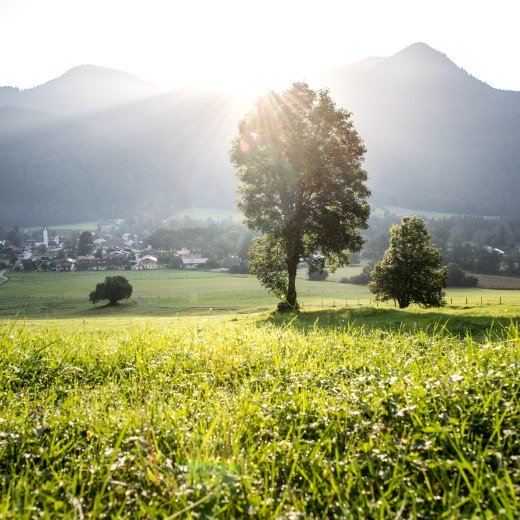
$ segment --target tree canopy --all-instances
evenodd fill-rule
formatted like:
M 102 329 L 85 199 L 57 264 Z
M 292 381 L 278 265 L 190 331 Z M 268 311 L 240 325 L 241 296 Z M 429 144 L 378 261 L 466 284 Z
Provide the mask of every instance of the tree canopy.
M 304 83 L 294 83 L 290 89 L 282 93 L 272 92 L 258 99 L 253 108 L 239 124 L 239 134 L 233 141 L 230 155 L 240 182 L 239 192 L 241 196 L 238 204 L 250 228 L 264 233 L 263 237 L 255 243 L 250 252 L 251 272 L 259 277 L 262 284 L 294 308 L 298 306 L 295 280 L 299 260 L 306 260 L 312 269 L 321 269 L 326 261 L 333 269 L 348 262 L 349 252 L 360 251 L 363 241 L 359 230 L 366 227 L 370 210 L 367 200 L 370 193 L 365 183 L 367 175 L 362 166 L 365 148 L 353 125 L 349 111 L 336 107 L 327 90 L 313 91 Z
M 412 303 L 416 303 L 426 307 L 438 307 L 444 304 L 444 289 L 447 281 L 447 269 L 441 267 L 441 255 L 437 247 L 428 245 L 430 237 L 422 220 L 417 217 L 404 217 L 399 225 L 392 226 L 390 233 L 390 244 L 383 257 L 375 266 L 371 274 L 370 291 L 375 294 L 378 301 L 397 300 L 400 308 L 406 308 Z
M 92 233 L 89 231 L 85 231 L 80 234 L 79 238 L 78 247 L 78 255 L 89 255 L 93 252 L 94 248 L 94 241 Z
M 95 290 L 90 293 L 89 300 L 94 304 L 99 301 L 108 300 L 110 305 L 114 305 L 118 303 L 119 300 L 128 299 L 131 295 L 133 290 L 132 286 L 126 278 L 122 276 L 114 276 L 110 277 L 106 277 L 105 281 L 97 284 Z

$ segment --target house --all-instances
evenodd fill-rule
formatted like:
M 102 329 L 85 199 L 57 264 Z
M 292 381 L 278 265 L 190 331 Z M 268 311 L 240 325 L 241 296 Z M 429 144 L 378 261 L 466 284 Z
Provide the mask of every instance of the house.
M 182 259 L 182 268 L 185 269 L 197 269 L 205 266 L 208 260 L 208 258 L 203 258 L 188 256 L 183 256 Z
M 484 246 L 484 248 L 487 252 L 491 253 L 495 253 L 500 255 L 504 255 L 506 254 L 503 250 L 489 246 Z
M 11 245 L 6 247 L 5 247 L 0 250 L 0 261 L 3 260 L 8 260 L 8 261 L 14 258 L 16 258 L 20 255 L 22 251 L 21 248 Z
M 112 237 L 108 237 L 103 244 L 104 249 L 117 249 L 124 248 L 126 244 L 122 238 Z
M 37 268 L 37 270 L 40 271 L 56 270 L 56 263 L 58 259 L 54 257 L 42 256 L 40 259 L 35 261 Z
M 110 269 L 125 269 L 130 266 L 130 260 L 124 258 L 120 258 L 114 257 L 116 258 L 105 258 L 105 262 L 106 266 Z
M 123 251 L 119 249 L 117 249 L 107 253 L 104 258 L 111 259 L 126 260 L 130 257 L 130 253 L 127 251 Z
M 105 260 L 103 259 L 98 258 L 94 258 L 94 259 L 89 260 L 90 264 L 90 269 L 95 271 L 102 270 L 106 270 L 107 266 Z
M 56 271 L 71 271 L 75 270 L 75 266 L 76 260 L 74 259 L 69 258 L 65 258 L 63 259 L 55 261 L 55 265 Z
M 146 255 L 138 260 L 136 262 L 132 267 L 133 270 L 154 269 L 158 269 L 158 265 L 157 258 L 155 257 L 150 255 Z

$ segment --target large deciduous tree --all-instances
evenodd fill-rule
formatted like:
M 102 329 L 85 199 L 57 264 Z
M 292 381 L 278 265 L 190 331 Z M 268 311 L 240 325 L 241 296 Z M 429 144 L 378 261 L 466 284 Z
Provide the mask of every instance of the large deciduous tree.
M 406 308 L 412 303 L 416 303 L 426 307 L 436 307 L 444 305 L 444 288 L 447 282 L 447 269 L 442 267 L 441 260 L 441 255 L 437 247 L 428 245 L 430 237 L 422 220 L 417 217 L 404 217 L 399 225 L 392 226 L 390 233 L 390 244 L 383 257 L 375 266 L 371 274 L 370 291 L 374 293 L 379 301 L 396 300 L 401 308 Z
M 349 111 L 336 107 L 327 90 L 315 92 L 304 83 L 295 83 L 290 89 L 280 94 L 272 92 L 258 99 L 253 108 L 239 124 L 239 134 L 232 143 L 231 159 L 237 170 L 240 199 L 238 204 L 245 216 L 249 229 L 261 231 L 264 235 L 252 248 L 250 254 L 251 270 L 269 290 L 286 300 L 290 307 L 297 307 L 296 274 L 299 261 L 306 260 L 313 270 L 323 268 L 322 258 L 333 268 L 348 263 L 349 252 L 360 251 L 363 241 L 359 230 L 366 228 L 370 210 L 367 200 L 370 193 L 365 183 L 367 175 L 362 166 L 365 148 L 353 125 Z

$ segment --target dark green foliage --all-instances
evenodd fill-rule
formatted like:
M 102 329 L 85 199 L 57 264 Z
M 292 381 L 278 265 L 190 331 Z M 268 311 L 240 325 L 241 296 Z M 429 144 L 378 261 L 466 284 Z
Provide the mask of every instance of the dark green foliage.
M 121 300 L 130 298 L 133 289 L 132 286 L 126 278 L 122 276 L 114 276 L 112 277 L 106 277 L 104 282 L 97 284 L 95 290 L 90 293 L 89 300 L 94 304 L 100 301 L 107 300 L 109 301 L 110 305 L 115 305 Z
M 15 227 L 7 232 L 6 237 L 6 241 L 7 245 L 12 245 L 17 247 L 21 247 L 22 245 L 22 235 L 18 227 Z
M 220 261 L 215 258 L 208 258 L 208 259 L 205 265 L 200 268 L 204 269 L 214 269 L 220 267 Z
M 90 261 L 88 260 L 78 260 L 75 264 L 75 270 L 78 271 L 85 271 L 89 270 L 90 266 Z
M 303 259 L 311 263 L 316 253 L 321 252 L 332 269 L 348 262 L 348 251 L 359 252 L 363 241 L 358 229 L 365 228 L 370 209 L 366 200 L 370 193 L 365 184 L 368 174 L 361 168 L 365 149 L 351 121 L 349 112 L 336 107 L 327 91 L 313 92 L 306 84 L 296 83 L 290 89 L 280 94 L 272 92 L 257 101 L 254 107 L 239 124 L 239 134 L 232 144 L 231 159 L 238 171 L 240 200 L 239 205 L 245 216 L 250 229 L 263 232 L 266 238 L 250 250 L 251 272 L 259 277 L 263 285 L 284 299 L 293 307 L 298 307 L 295 281 L 298 262 Z M 276 250 L 276 255 L 269 256 L 269 250 Z M 253 258 L 256 251 L 262 259 Z
M 412 303 L 417 303 L 426 307 L 438 307 L 444 304 L 444 289 L 447 281 L 447 269 L 441 267 L 441 256 L 437 247 L 428 245 L 430 238 L 423 221 L 417 217 L 404 217 L 399 225 L 395 225 L 391 228 L 390 245 L 383 257 L 375 266 L 372 272 L 372 280 L 369 284 L 370 291 L 374 293 L 379 301 L 396 300 L 401 308 L 406 308 Z
M 447 264 L 447 273 L 448 277 L 447 284 L 448 287 L 476 287 L 478 283 L 478 278 L 474 276 L 468 274 L 460 268 L 459 264 L 452 263 Z
M 493 249 L 481 248 L 476 249 L 476 256 L 474 264 L 476 272 L 486 274 L 494 274 L 498 273 L 500 266 L 501 254 Z
M 250 270 L 247 262 L 241 261 L 239 264 L 231 266 L 229 269 L 229 273 L 232 274 L 249 274 Z
M 283 300 L 287 294 L 287 268 L 285 258 L 285 252 L 282 245 L 267 235 L 262 236 L 264 237 L 257 238 L 253 241 L 249 250 L 249 267 L 251 274 L 255 275 L 266 289 L 277 297 Z
M 176 255 L 172 250 L 164 252 L 159 252 L 157 255 L 158 263 L 174 269 L 182 269 L 183 265 L 181 257 Z
M 329 272 L 325 269 L 321 269 L 323 270 L 315 270 L 311 272 L 308 273 L 309 280 L 316 281 L 323 281 L 327 279 Z
M 505 272 L 510 275 L 520 275 L 520 251 L 516 250 L 510 250 L 505 256 L 503 262 Z
M 364 266 L 360 274 L 352 276 L 352 277 L 340 279 L 342 283 L 349 283 L 359 285 L 366 285 L 370 282 L 371 278 L 371 273 L 376 263 L 370 263 Z
M 180 256 L 174 255 L 171 260 L 171 268 L 178 269 L 182 269 L 183 265 L 182 259 Z
M 84 256 L 89 255 L 93 252 L 94 248 L 94 241 L 92 233 L 88 231 L 85 231 L 80 234 L 79 238 L 78 249 L 78 255 Z
M 228 223 L 210 224 L 205 226 L 195 221 L 193 227 L 179 227 L 174 229 L 164 228 L 157 228 L 147 239 L 147 243 L 151 244 L 155 249 L 171 251 L 186 248 L 192 251 L 200 251 L 203 257 L 222 259 L 232 255 L 239 255 L 243 252 L 244 246 L 249 247 L 251 239 L 251 233 L 242 225 Z M 184 226 L 188 224 L 180 222 Z

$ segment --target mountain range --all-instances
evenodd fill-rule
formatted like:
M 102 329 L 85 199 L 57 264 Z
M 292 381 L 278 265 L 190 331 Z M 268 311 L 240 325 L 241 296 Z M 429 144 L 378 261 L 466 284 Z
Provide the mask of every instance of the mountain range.
M 166 216 L 174 210 L 192 207 L 233 208 L 235 199 L 235 180 L 228 156 L 230 142 L 237 131 L 237 123 L 248 106 L 229 93 L 197 89 L 168 90 L 123 72 L 92 66 L 80 66 L 41 86 L 22 91 L 11 87 L 0 87 L 0 226 L 52 224 L 125 216 L 146 212 Z M 520 93 L 495 89 L 461 70 L 443 54 L 419 42 L 387 58 L 370 58 L 340 69 L 329 71 L 312 80 L 311 88 L 329 88 L 335 101 L 352 112 L 354 124 L 367 146 L 366 166 L 374 204 L 400 206 L 415 209 L 486 215 L 520 216 Z

